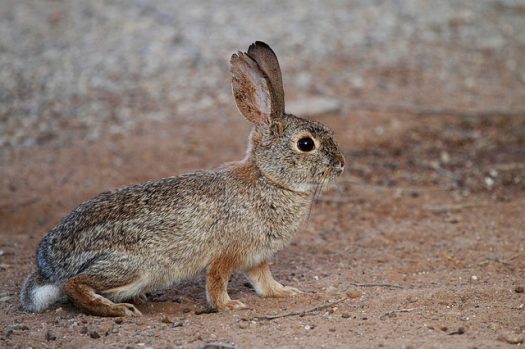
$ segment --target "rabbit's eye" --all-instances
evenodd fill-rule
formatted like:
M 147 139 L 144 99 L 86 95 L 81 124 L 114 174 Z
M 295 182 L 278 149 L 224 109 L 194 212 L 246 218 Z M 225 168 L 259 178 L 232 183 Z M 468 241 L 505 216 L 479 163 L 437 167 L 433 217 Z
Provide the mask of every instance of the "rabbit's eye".
M 297 143 L 297 146 L 300 151 L 305 152 L 309 152 L 315 149 L 315 143 L 313 139 L 309 137 L 304 137 L 300 139 L 299 139 Z

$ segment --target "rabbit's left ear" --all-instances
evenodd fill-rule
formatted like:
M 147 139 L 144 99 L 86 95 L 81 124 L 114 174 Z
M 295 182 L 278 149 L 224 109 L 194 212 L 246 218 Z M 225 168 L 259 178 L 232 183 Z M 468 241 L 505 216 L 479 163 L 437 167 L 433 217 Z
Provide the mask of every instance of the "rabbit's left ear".
M 284 91 L 281 71 L 278 60 L 273 50 L 265 42 L 257 41 L 249 47 L 247 54 L 253 59 L 254 59 L 259 67 L 269 80 L 271 86 L 272 98 L 272 112 L 275 112 L 275 117 L 284 114 L 285 108 Z
M 264 74 L 253 59 L 245 53 L 239 52 L 232 55 L 230 60 L 232 77 L 232 88 L 236 103 L 239 110 L 244 117 L 253 123 L 260 126 L 270 126 L 272 122 L 272 99 L 271 85 Z

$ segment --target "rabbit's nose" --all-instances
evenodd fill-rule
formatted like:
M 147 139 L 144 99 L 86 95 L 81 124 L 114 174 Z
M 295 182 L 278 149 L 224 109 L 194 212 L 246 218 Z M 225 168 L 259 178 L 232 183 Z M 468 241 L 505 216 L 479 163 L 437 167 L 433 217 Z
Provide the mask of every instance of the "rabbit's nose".
M 344 157 L 341 154 L 336 160 L 336 167 L 341 167 L 339 168 L 344 169 L 345 161 Z

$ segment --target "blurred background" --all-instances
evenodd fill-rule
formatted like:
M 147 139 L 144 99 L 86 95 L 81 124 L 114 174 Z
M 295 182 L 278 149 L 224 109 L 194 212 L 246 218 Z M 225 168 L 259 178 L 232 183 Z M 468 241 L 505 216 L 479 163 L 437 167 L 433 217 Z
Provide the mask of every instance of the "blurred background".
M 525 2 L 518 0 L 440 1 L 416 0 L 379 1 L 375 0 L 277 1 L 178 1 L 170 0 L 82 1 L 2 0 L 0 6 L 0 146 L 2 150 L 41 146 L 58 146 L 81 140 L 96 141 L 104 134 L 120 135 L 147 122 L 192 119 L 237 118 L 230 93 L 228 59 L 232 52 L 246 49 L 252 41 L 261 40 L 270 44 L 277 53 L 284 71 L 284 82 L 289 101 L 318 95 L 332 98 L 323 104 L 345 116 L 364 110 L 417 113 L 442 113 L 444 109 L 517 113 L 525 109 Z

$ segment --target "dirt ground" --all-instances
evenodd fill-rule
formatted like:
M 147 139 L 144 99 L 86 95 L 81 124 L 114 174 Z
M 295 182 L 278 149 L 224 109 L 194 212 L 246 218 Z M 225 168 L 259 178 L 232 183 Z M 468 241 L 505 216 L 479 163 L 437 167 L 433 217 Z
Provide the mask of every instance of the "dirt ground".
M 315 1 L 289 1 L 284 12 L 280 2 L 253 2 L 264 16 L 249 17 L 250 9 L 229 0 L 203 18 L 202 1 L 186 1 L 188 12 L 178 11 L 178 1 L 25 2 L 10 0 L 0 10 L 7 20 L 0 22 L 0 243 L 0 348 L 205 348 L 302 348 L 513 348 L 525 345 L 525 7 L 518 1 L 434 2 L 422 1 L 325 1 L 329 9 Z M 150 295 L 148 303 L 138 306 L 144 317 L 111 319 L 84 315 L 69 304 L 59 304 L 39 315 L 22 312 L 17 297 L 24 278 L 34 267 L 36 246 L 47 231 L 80 203 L 105 190 L 219 165 L 243 157 L 249 125 L 235 110 L 230 92 L 227 62 L 230 53 L 258 39 L 270 42 L 281 60 L 287 98 L 300 104 L 309 96 L 331 96 L 341 104 L 331 113 L 320 112 L 312 116 L 332 127 L 347 160 L 345 174 L 321 193 L 294 241 L 273 258 L 270 265 L 277 281 L 303 290 L 305 294 L 287 299 L 264 299 L 257 297 L 242 275 L 235 274 L 229 285 L 230 296 L 251 306 L 248 310 L 203 314 L 206 305 L 203 275 Z
M 294 242 L 275 256 L 272 266 L 276 278 L 286 284 L 301 288 L 306 294 L 290 299 L 260 299 L 246 285 L 242 275 L 235 275 L 229 286 L 231 296 L 251 305 L 249 310 L 196 315 L 205 307 L 204 284 L 202 276 L 153 294 L 147 304 L 138 307 L 146 316 L 132 319 L 107 319 L 84 315 L 69 305 L 63 304 L 41 314 L 27 314 L 20 310 L 17 294 L 24 277 L 33 268 L 35 247 L 44 233 L 77 204 L 103 190 L 204 167 L 208 168 L 241 156 L 248 125 L 240 118 L 236 123 L 214 122 L 167 125 L 156 125 L 121 139 L 105 139 L 98 143 L 14 153 L 4 171 L 0 209 L 2 285 L 0 345 L 9 348 L 79 347 L 194 348 L 208 341 L 231 342 L 241 348 L 349 348 L 491 348 L 512 346 L 509 342 L 522 343 L 525 329 L 524 303 L 525 265 L 524 119 L 505 116 L 488 118 L 471 116 L 420 116 L 380 113 L 367 113 L 353 117 L 325 116 L 320 119 L 337 130 L 337 137 L 347 157 L 348 168 L 343 176 L 322 194 Z M 302 315 L 269 320 L 255 319 L 259 316 L 306 310 L 338 300 L 338 304 Z M 242 137 L 218 137 L 228 132 Z M 359 286 L 377 283 L 391 286 Z

